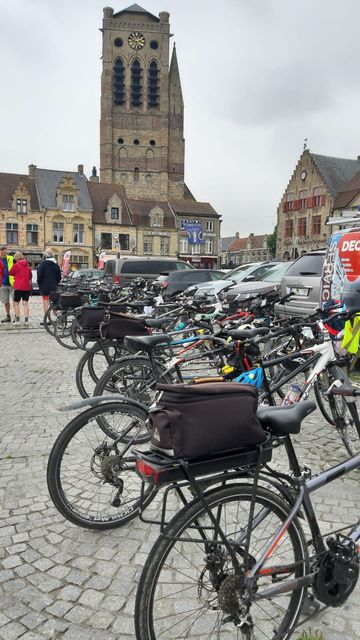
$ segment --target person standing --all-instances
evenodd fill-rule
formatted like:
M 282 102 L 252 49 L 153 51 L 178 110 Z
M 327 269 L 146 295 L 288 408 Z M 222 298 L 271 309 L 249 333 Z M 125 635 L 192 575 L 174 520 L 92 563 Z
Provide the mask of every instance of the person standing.
M 7 323 L 11 322 L 10 307 L 10 301 L 13 297 L 13 289 L 12 285 L 14 281 L 14 277 L 9 276 L 9 272 L 13 264 L 13 257 L 7 254 L 7 248 L 4 244 L 0 248 L 0 259 L 3 268 L 2 273 L 0 292 L 0 301 L 4 304 L 5 312 L 5 318 L 1 320 L 1 323 Z
M 39 265 L 37 269 L 37 279 L 40 292 L 42 296 L 44 313 L 45 314 L 49 305 L 49 296 L 50 292 L 56 291 L 58 285 L 61 279 L 61 271 L 54 257 L 54 252 L 50 249 L 46 249 L 44 253 L 43 260 Z
M 21 252 L 16 252 L 14 256 L 14 262 L 9 272 L 9 275 L 14 277 L 14 307 L 15 317 L 14 324 L 20 324 L 20 302 L 22 299 L 25 320 L 25 324 L 28 325 L 29 311 L 29 299 L 32 288 L 32 275 L 31 268 Z

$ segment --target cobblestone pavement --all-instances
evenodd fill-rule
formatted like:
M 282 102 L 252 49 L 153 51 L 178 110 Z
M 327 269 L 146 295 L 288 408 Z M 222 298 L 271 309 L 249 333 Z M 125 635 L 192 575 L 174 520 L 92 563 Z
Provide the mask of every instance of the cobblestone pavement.
M 133 619 L 133 604 L 138 576 L 158 531 L 155 525 L 146 525 L 137 519 L 122 528 L 99 533 L 78 528 L 64 520 L 53 506 L 47 493 L 45 477 L 47 458 L 56 436 L 74 414 L 58 413 L 55 407 L 77 396 L 74 380 L 74 371 L 80 352 L 66 351 L 44 332 L 29 330 L 0 332 L 1 373 L 0 380 L 1 424 L 0 439 L 0 640 L 56 640 L 134 640 Z M 357 473 L 353 473 L 314 495 L 318 515 L 328 531 L 352 522 L 358 517 L 360 504 Z M 317 411 L 306 421 L 297 447 L 302 462 L 308 464 L 315 471 L 342 460 L 345 454 L 336 436 Z M 341 609 L 327 609 L 303 627 L 322 630 L 326 640 L 354 640 L 360 637 L 360 622 L 358 617 L 359 588 Z

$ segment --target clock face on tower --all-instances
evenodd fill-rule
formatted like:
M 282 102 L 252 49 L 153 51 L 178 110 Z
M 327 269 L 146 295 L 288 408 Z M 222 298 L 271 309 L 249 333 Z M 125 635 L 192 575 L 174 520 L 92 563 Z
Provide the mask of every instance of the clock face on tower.
M 131 33 L 128 37 L 128 43 L 131 48 L 135 50 L 138 50 L 142 48 L 145 44 L 145 39 L 142 33 L 136 31 Z

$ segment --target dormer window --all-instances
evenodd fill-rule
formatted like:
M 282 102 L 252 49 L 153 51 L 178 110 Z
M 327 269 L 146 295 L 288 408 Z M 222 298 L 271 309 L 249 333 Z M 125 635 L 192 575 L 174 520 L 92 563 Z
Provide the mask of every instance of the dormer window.
M 163 227 L 164 212 L 158 207 L 151 211 L 149 215 L 150 219 L 150 226 L 153 227 Z
M 17 198 L 16 201 L 16 212 L 19 214 L 26 214 L 27 212 L 27 200 L 22 198 Z
M 74 207 L 74 196 L 70 194 L 64 194 L 63 197 L 63 211 L 67 211 L 72 212 L 75 210 Z
M 114 220 L 118 220 L 119 218 L 119 208 L 117 207 L 111 207 L 111 219 Z

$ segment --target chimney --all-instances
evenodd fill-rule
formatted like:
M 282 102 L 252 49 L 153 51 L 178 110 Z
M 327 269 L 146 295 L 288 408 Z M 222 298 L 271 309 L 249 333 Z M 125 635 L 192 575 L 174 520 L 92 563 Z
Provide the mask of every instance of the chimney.
M 92 174 L 89 178 L 89 181 L 95 182 L 99 182 L 99 177 L 97 175 L 97 171 L 95 166 L 93 166 L 92 170 Z
M 28 169 L 29 177 L 31 178 L 35 178 L 36 176 L 36 165 L 32 164 L 30 164 L 29 166 L 28 164 Z
M 104 7 L 103 10 L 103 15 L 104 19 L 110 19 L 112 18 L 114 13 L 114 9 L 111 7 Z
M 81 175 L 83 175 L 84 171 L 84 166 L 83 164 L 79 164 L 78 167 L 78 173 Z
M 164 11 L 163 11 L 159 13 L 160 22 L 163 23 L 169 23 L 169 19 L 170 15 L 168 12 Z
M 235 239 L 239 239 L 240 235 L 239 237 L 239 232 L 236 232 L 235 235 Z

